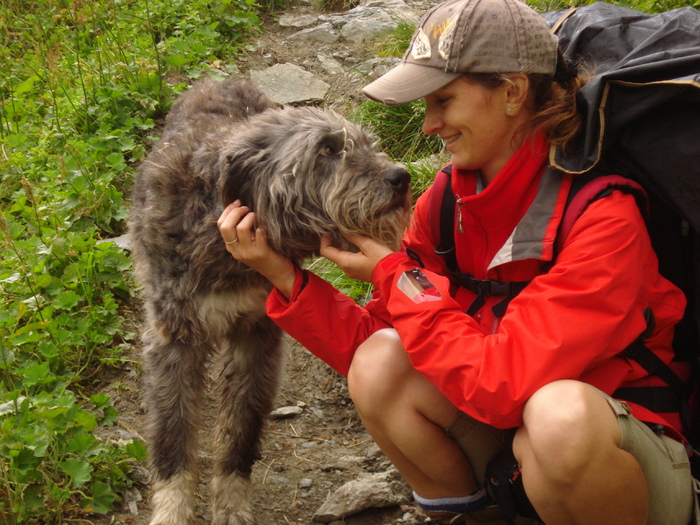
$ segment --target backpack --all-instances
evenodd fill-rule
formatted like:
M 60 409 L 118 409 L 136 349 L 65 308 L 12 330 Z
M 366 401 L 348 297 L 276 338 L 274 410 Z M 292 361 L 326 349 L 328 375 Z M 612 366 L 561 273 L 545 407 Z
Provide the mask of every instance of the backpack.
M 668 366 L 644 346 L 644 340 L 653 328 L 653 317 L 649 311 L 648 330 L 623 351 L 623 355 L 636 361 L 652 375 L 662 379 L 661 386 L 629 388 L 619 396 L 658 413 L 679 412 L 684 423 L 684 432 L 691 444 L 700 445 L 700 403 L 694 403 L 700 359 L 700 267 L 700 78 L 700 12 L 690 7 L 677 9 L 657 15 L 650 15 L 602 2 L 586 6 L 544 14 L 544 19 L 558 36 L 564 53 L 569 57 L 580 58 L 596 75 L 577 93 L 577 103 L 584 122 L 583 130 L 570 149 L 579 153 L 569 158 L 557 149 L 550 156 L 551 168 L 576 174 L 555 243 L 560 250 L 572 226 L 591 202 L 606 196 L 616 189 L 633 195 L 645 216 L 652 244 L 658 256 L 660 273 L 684 291 L 689 303 L 684 318 L 677 326 L 673 346 L 677 364 L 690 366 Z M 528 283 L 507 283 L 479 280 L 458 270 L 454 248 L 454 198 L 450 183 L 451 165 L 439 172 L 434 181 L 429 209 L 442 211 L 430 217 L 433 237 L 440 240 L 435 251 L 445 259 L 452 281 L 471 290 L 478 297 L 466 313 L 475 313 L 483 304 L 483 297 L 489 295 L 505 297 L 494 309 L 495 315 L 503 315 L 509 303 Z M 689 378 L 677 373 L 685 368 L 691 370 Z

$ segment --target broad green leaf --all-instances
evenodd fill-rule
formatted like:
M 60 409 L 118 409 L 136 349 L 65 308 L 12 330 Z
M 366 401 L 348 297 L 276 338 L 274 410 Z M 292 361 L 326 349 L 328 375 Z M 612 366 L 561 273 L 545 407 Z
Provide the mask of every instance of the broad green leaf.
M 71 478 L 73 487 L 75 488 L 79 488 L 85 485 L 91 478 L 92 467 L 87 462 L 76 459 L 70 458 L 60 463 L 61 469 Z
M 181 55 L 170 55 L 165 58 L 166 62 L 175 68 L 179 68 L 187 64 L 189 61 L 187 58 Z

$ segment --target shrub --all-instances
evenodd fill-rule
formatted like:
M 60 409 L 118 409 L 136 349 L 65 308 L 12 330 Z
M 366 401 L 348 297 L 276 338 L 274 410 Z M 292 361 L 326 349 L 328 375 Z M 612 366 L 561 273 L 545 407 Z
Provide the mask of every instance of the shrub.
M 93 393 L 107 368 L 120 368 L 128 359 L 123 350 L 135 340 L 124 315 L 131 307 L 130 259 L 110 238 L 124 233 L 130 182 L 134 166 L 144 158 L 153 131 L 182 85 L 164 80 L 184 74 L 196 76 L 215 67 L 220 56 L 236 54 L 236 47 L 257 22 L 252 0 L 119 0 L 59 2 L 52 0 L 28 2 L 9 0 L 0 4 L 0 159 L 0 290 L 4 307 L 0 311 L 0 523 L 48 523 L 108 512 L 130 481 L 130 469 L 144 458 L 145 448 L 136 438 L 123 443 L 97 438 L 119 419 L 107 396 Z

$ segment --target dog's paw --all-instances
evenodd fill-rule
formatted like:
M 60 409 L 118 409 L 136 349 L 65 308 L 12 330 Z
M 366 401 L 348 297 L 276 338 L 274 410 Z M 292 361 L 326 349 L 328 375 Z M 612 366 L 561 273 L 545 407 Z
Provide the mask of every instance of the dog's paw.
M 171 504 L 155 505 L 149 525 L 190 525 L 195 517 L 191 507 L 188 505 L 184 505 L 173 502 Z
M 218 509 L 212 513 L 211 525 L 256 525 L 256 521 L 251 509 L 243 510 L 245 509 L 238 509 L 235 511 L 230 511 L 223 509 Z
M 250 501 L 250 480 L 234 473 L 225 477 L 217 476 L 212 479 L 211 486 L 212 525 L 255 525 L 256 521 Z
M 149 525 L 189 525 L 194 517 L 195 491 L 197 483 L 197 476 L 191 473 L 183 472 L 165 481 L 156 481 L 153 485 L 153 494 L 152 498 L 153 512 Z

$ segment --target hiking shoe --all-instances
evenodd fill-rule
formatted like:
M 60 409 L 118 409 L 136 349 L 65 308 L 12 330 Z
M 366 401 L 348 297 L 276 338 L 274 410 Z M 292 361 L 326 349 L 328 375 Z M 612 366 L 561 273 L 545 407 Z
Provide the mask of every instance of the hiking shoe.
M 467 514 L 463 514 L 446 511 L 431 511 L 423 510 L 423 513 L 430 519 L 424 523 L 439 525 L 476 525 L 480 524 L 501 525 L 512 525 L 512 521 L 508 519 L 496 505 L 492 505 L 476 512 Z

